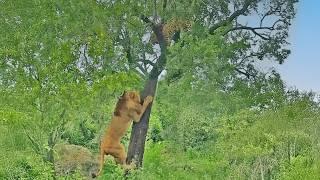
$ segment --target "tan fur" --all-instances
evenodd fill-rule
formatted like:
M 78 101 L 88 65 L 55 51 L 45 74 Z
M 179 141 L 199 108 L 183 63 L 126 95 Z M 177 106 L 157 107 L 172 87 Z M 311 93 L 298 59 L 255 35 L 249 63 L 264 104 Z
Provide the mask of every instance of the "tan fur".
M 186 31 L 190 31 L 192 26 L 192 22 L 188 20 L 187 20 L 175 18 L 168 20 L 163 26 L 163 34 L 166 41 L 167 45 L 170 45 L 171 44 L 171 40 L 173 40 L 173 38 L 174 34 L 181 31 L 186 32 Z M 153 32 L 150 39 L 152 44 L 154 44 L 159 43 L 154 33 Z
M 121 138 L 124 136 L 132 121 L 139 122 L 148 105 L 152 102 L 153 97 L 147 96 L 144 100 L 143 104 L 141 105 L 139 92 L 134 91 L 124 92 L 117 103 L 112 119 L 101 141 L 100 150 L 100 166 L 98 176 L 101 172 L 103 167 L 104 161 L 104 156 L 109 155 L 113 156 L 116 162 L 116 163 L 120 164 L 124 166 L 126 165 L 126 157 L 127 155 L 125 151 L 124 145 L 120 143 Z

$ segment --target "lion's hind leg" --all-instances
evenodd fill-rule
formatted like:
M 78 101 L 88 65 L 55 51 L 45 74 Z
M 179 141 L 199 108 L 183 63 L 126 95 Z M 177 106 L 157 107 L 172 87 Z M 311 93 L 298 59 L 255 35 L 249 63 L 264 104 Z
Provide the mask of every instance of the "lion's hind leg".
M 119 143 L 120 144 L 118 144 L 109 150 L 108 153 L 113 156 L 116 163 L 119 164 L 125 164 L 126 160 L 126 154 L 124 145 Z
M 117 150 L 117 156 L 114 156 L 115 161 L 116 163 L 121 165 L 123 169 L 128 170 L 134 169 L 135 168 L 135 164 L 134 163 L 128 164 L 126 162 L 127 155 L 125 151 L 125 148 L 123 144 L 120 144 L 119 147 L 118 151 L 119 150 L 118 152 Z

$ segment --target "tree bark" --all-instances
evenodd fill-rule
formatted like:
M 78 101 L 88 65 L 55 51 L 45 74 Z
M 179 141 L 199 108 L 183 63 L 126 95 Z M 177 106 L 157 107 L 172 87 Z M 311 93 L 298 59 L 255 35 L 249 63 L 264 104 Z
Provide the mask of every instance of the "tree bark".
M 128 149 L 127 160 L 127 164 L 134 162 L 137 167 L 141 167 L 142 166 L 144 151 L 146 137 L 149 125 L 149 119 L 151 111 L 152 103 L 150 103 L 150 104 L 146 110 L 139 123 L 133 123 L 132 129 L 129 146 Z M 158 78 L 154 78 L 150 78 L 146 83 L 143 91 L 141 95 L 142 100 L 143 99 L 148 95 L 155 96 Z
M 149 125 L 149 119 L 151 111 L 152 103 L 151 103 L 146 110 L 139 123 L 133 123 L 132 130 L 128 150 L 127 157 L 127 161 L 126 159 L 127 164 L 131 164 L 133 161 L 137 168 L 142 166 L 144 152 L 145 142 Z M 161 53 L 159 58 L 153 67 L 149 75 L 149 78 L 144 87 L 144 89 L 141 95 L 142 100 L 149 95 L 155 97 L 155 94 L 157 86 L 158 78 L 161 73 L 165 67 L 166 63 L 166 54 L 167 46 L 163 32 L 163 24 L 155 24 L 151 23 L 153 31 L 156 36 L 159 43 Z M 150 23 L 149 19 L 143 16 L 142 18 L 146 23 Z

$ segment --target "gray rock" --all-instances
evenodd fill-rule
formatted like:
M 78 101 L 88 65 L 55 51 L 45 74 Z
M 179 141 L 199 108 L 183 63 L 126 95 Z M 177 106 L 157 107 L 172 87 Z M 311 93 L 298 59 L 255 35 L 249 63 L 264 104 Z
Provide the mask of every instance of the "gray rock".
M 54 148 L 54 162 L 55 172 L 57 176 L 69 176 L 74 175 L 77 171 L 81 175 L 82 175 L 84 179 L 94 179 L 98 171 L 99 165 L 97 157 L 92 154 L 87 148 L 81 146 L 69 144 L 57 144 Z

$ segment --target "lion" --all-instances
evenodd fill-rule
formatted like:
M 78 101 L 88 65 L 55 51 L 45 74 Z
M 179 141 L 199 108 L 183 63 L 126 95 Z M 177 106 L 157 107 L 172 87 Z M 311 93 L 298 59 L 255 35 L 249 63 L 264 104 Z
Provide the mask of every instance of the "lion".
M 142 105 L 139 93 L 135 91 L 131 91 L 127 92 L 125 91 L 118 101 L 115 109 L 114 114 L 110 123 L 106 129 L 105 133 L 101 141 L 100 148 L 100 156 L 99 158 L 100 162 L 100 166 L 99 171 L 97 175 L 101 174 L 104 162 L 104 156 L 109 155 L 113 156 L 116 162 L 126 168 L 126 160 L 127 154 L 126 154 L 124 145 L 120 143 L 121 138 L 124 136 L 132 121 L 139 122 L 148 105 L 152 102 L 153 98 L 152 96 L 147 96 L 144 100 Z

